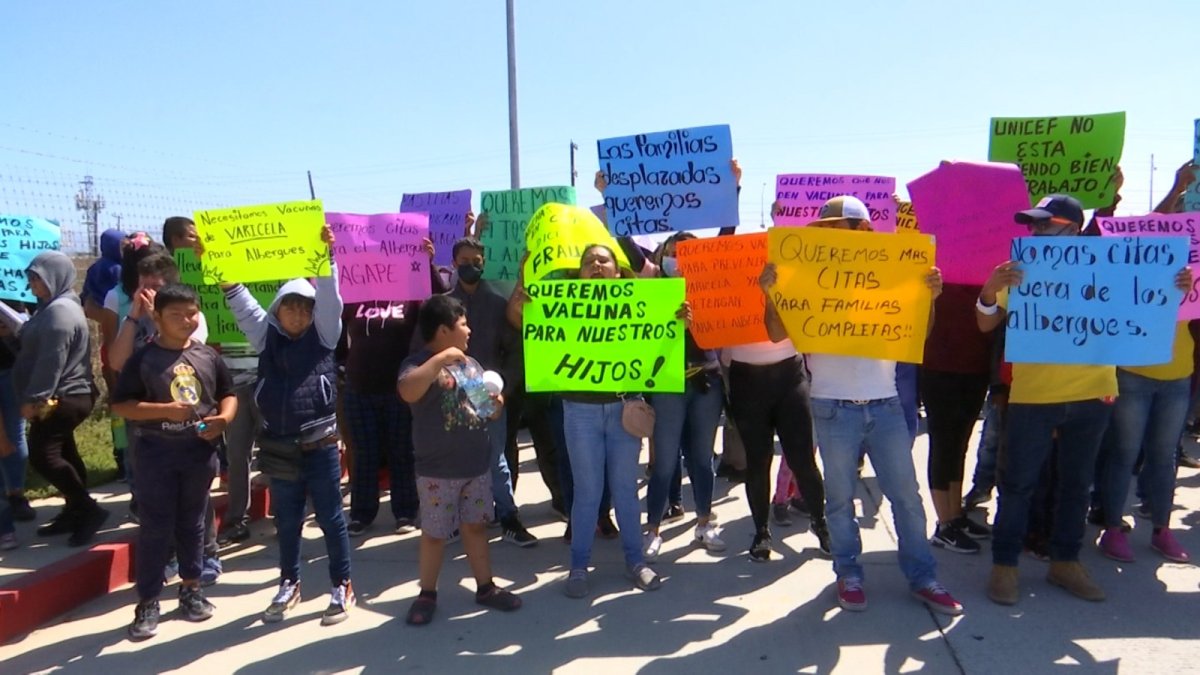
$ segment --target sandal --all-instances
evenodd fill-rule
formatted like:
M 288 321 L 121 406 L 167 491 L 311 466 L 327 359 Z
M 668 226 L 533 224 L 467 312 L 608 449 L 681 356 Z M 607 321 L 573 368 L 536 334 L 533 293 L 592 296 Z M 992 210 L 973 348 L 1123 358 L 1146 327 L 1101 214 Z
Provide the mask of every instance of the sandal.
M 422 597 L 418 597 L 411 606 L 407 614 L 406 620 L 407 624 L 416 626 L 429 624 L 432 620 L 436 607 L 436 600 Z
M 476 600 L 477 604 L 494 609 L 509 612 L 520 608 L 523 604 L 520 598 L 510 591 L 493 586 L 494 587 L 483 596 L 476 595 Z

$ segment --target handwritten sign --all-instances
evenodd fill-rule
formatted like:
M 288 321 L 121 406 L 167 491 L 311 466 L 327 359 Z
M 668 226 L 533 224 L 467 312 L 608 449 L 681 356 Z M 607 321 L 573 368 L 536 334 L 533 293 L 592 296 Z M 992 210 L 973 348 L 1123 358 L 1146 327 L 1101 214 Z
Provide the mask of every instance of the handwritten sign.
M 535 212 L 547 203 L 576 205 L 576 188 L 569 186 L 556 186 L 492 192 L 486 191 L 481 193 L 481 212 L 487 215 L 487 224 L 480 237 L 485 247 L 485 262 L 483 278 L 490 280 L 516 280 L 518 268 L 526 249 L 526 228 Z
M 337 262 L 340 294 L 346 303 L 358 303 L 379 300 L 423 300 L 431 295 L 429 258 L 422 241 L 428 237 L 429 217 L 426 213 L 407 213 L 366 215 L 342 213 L 326 213 L 325 218 L 335 238 L 333 253 Z
M 471 211 L 471 189 L 458 191 L 403 194 L 399 211 L 403 213 L 427 213 L 429 217 L 429 236 L 435 247 L 434 264 L 441 266 L 453 266 L 452 252 L 454 244 L 464 233 L 467 213 Z
M 685 287 L 683 279 L 641 279 L 637 280 L 586 280 L 533 282 L 525 287 L 531 299 L 524 309 L 523 335 L 527 391 L 596 392 L 653 392 L 680 393 L 684 391 L 685 353 L 684 340 L 685 326 L 675 315 L 685 298 Z
M 1184 210 L 1188 212 L 1195 212 L 1200 211 L 1200 180 L 1196 180 L 1190 184 L 1184 195 Z M 1200 166 L 1200 119 L 1196 119 L 1194 125 L 1194 148 L 1193 161 Z
M 805 225 L 819 218 L 819 209 L 827 200 L 844 195 L 853 196 L 864 202 L 871 214 L 872 229 L 882 232 L 894 232 L 896 228 L 896 206 L 893 196 L 896 184 L 896 178 L 873 176 L 809 174 L 783 174 L 776 177 L 776 200 L 781 211 L 773 217 L 776 226 Z
M 1161 214 L 1153 213 L 1142 216 L 1111 218 L 1097 218 L 1097 223 L 1103 236 L 1115 236 L 1119 237 L 1184 236 L 1189 238 L 1187 265 L 1192 266 L 1200 264 L 1200 213 Z M 1184 295 L 1178 316 L 1178 320 L 1190 320 L 1200 318 L 1200 273 L 1195 278 L 1191 291 Z
M 901 201 L 897 203 L 896 214 L 897 220 L 896 227 L 896 233 L 917 233 L 921 232 L 914 208 L 911 201 Z
M 322 203 L 318 200 L 250 206 L 195 212 L 194 218 L 199 236 L 205 248 L 203 264 L 205 277 L 217 283 L 268 281 L 301 277 L 330 276 L 328 247 L 320 238 L 325 223 Z
M 1068 194 L 1080 200 L 1085 209 L 1109 206 L 1114 196 L 1112 178 L 1122 155 L 1125 132 L 1125 112 L 1107 114 L 1026 118 L 992 118 L 988 160 L 995 162 L 1011 162 L 1019 165 L 1027 182 L 1032 204 L 1049 194 Z
M 30 291 L 25 272 L 34 257 L 47 250 L 59 250 L 61 245 L 61 233 L 59 224 L 55 221 L 29 216 L 0 214 L 0 299 L 4 299 L 32 303 L 37 301 Z
M 933 235 L 937 240 L 938 264 L 945 282 L 978 285 L 985 283 L 994 267 L 1006 260 L 1012 238 L 1028 235 L 1028 229 L 1015 223 L 1013 217 L 1016 212 L 1030 208 L 1027 186 L 1019 168 L 1013 164 L 961 162 L 942 162 L 940 166 L 909 183 L 907 187 L 924 233 Z
M 686 281 L 688 300 L 693 310 L 692 335 L 702 349 L 715 349 L 728 346 L 767 341 L 768 337 L 763 319 L 765 298 L 758 284 L 758 278 L 767 261 L 767 233 L 749 234 L 679 241 L 675 249 L 680 272 Z
M 607 245 L 614 253 L 619 267 L 630 269 L 629 260 L 614 238 L 590 210 L 580 207 L 552 203 L 544 205 L 533 215 L 526 230 L 526 247 L 530 254 L 525 263 L 524 278 L 525 282 L 541 280 L 553 272 L 563 270 L 578 270 L 583 253 L 588 246 L 594 244 Z
M 1174 278 L 1187 261 L 1189 243 L 1187 237 L 1068 237 L 1022 237 L 1012 241 L 1011 259 L 1018 261 L 1023 272 L 1023 282 L 1010 290 L 1007 306 L 1006 359 L 1011 362 L 1070 364 L 1149 365 L 1165 363 L 1171 360 L 1176 318 L 1182 294 L 1174 285 Z
M 935 252 L 932 240 L 928 235 L 905 235 L 810 227 L 802 228 L 774 228 L 768 231 L 768 259 L 777 266 L 777 281 L 770 296 L 798 352 L 854 356 L 917 363 L 922 363 L 932 294 L 925 281 L 933 264 Z
M 739 224 L 736 181 L 732 173 L 732 143 L 729 125 L 718 125 L 598 140 L 600 169 L 606 177 L 604 196 L 608 227 L 617 236 L 731 226 Z
M 247 339 L 238 327 L 237 323 L 224 298 L 223 290 L 217 285 L 204 282 L 202 265 L 191 249 L 176 249 L 175 260 L 180 272 L 180 281 L 195 288 L 200 298 L 200 308 L 205 317 L 208 328 L 208 342 L 212 344 L 231 345 L 248 343 Z M 272 304 L 280 286 L 278 281 L 244 284 L 264 309 L 268 309 Z

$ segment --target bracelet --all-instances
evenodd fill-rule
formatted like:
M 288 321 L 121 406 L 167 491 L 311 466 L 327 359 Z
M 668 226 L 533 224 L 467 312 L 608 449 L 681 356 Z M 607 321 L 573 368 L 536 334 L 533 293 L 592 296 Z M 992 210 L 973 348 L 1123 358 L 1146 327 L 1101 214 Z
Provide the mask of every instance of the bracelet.
M 990 316 L 998 313 L 999 309 L 997 302 L 989 305 L 984 304 L 981 298 L 977 298 L 976 304 L 975 304 L 977 311 L 984 315 Z

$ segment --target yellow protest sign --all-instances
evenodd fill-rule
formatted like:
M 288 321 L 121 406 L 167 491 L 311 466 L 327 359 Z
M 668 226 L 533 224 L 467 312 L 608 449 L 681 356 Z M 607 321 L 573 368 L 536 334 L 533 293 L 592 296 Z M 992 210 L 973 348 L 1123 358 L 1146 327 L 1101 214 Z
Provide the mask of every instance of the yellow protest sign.
M 577 270 L 585 247 L 594 244 L 607 245 L 613 250 L 619 266 L 628 269 L 630 265 L 628 258 L 605 226 L 590 209 L 556 203 L 546 203 L 535 212 L 526 229 L 526 248 L 529 254 L 524 267 L 524 279 L 527 283 L 542 280 L 549 273 L 561 270 Z
M 901 201 L 897 203 L 896 219 L 896 233 L 919 233 L 920 230 L 916 215 L 911 201 Z
M 325 222 L 323 207 L 319 200 L 314 200 L 199 211 L 194 214 L 197 231 L 205 250 L 203 274 L 214 279 L 211 283 L 246 283 L 303 277 L 330 276 L 330 249 L 320 238 Z
M 768 260 L 776 265 L 777 281 L 770 296 L 798 352 L 865 357 L 916 363 L 922 363 L 932 295 L 925 281 L 936 257 L 932 237 L 918 234 L 904 235 L 808 227 L 804 228 L 773 228 L 768 231 Z

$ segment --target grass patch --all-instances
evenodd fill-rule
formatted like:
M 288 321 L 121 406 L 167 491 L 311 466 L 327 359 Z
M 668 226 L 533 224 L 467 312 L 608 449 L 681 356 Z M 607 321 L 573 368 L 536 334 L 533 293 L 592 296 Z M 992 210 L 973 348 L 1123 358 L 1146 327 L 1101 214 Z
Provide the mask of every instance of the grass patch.
M 81 456 L 88 473 L 87 482 L 89 487 L 105 484 L 117 479 L 117 469 L 114 461 L 110 418 L 105 406 L 98 404 L 95 412 L 76 429 L 75 435 Z M 27 472 L 26 496 L 30 499 L 39 499 L 57 495 L 59 492 L 30 467 Z

